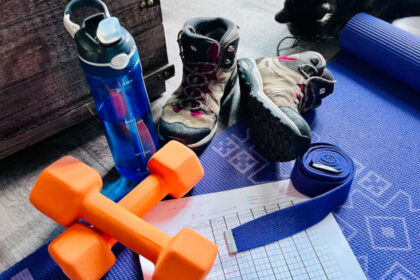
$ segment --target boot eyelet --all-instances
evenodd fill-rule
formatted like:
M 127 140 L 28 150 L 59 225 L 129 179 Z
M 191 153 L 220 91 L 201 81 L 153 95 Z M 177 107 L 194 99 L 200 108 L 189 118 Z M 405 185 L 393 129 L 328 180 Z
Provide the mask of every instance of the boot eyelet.
M 187 76 L 187 81 L 191 84 L 199 84 L 206 83 L 206 78 L 199 75 L 192 75 L 188 77 Z

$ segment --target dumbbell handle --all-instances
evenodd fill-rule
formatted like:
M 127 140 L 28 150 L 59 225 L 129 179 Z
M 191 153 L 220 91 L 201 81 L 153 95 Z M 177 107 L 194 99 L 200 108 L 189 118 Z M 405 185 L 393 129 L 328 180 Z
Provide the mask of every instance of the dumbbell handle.
M 171 237 L 151 225 L 98 192 L 92 192 L 86 196 L 82 203 L 82 208 L 80 212 L 80 218 L 95 226 L 99 230 L 110 235 L 121 243 L 135 252 L 143 256 L 155 264 L 159 255 L 169 242 Z
M 140 183 L 131 191 L 117 203 L 117 204 L 138 216 L 144 216 L 148 212 L 160 201 L 169 193 L 167 185 L 165 181 L 158 176 L 151 174 Z
M 165 197 L 167 196 L 169 192 L 167 184 L 161 177 L 152 174 L 147 177 L 132 190 L 124 197 L 118 202 L 118 205 L 126 209 L 137 216 L 142 217 L 148 212 Z M 102 238 L 109 244 L 111 249 L 118 241 L 113 238 L 105 233 L 101 233 Z

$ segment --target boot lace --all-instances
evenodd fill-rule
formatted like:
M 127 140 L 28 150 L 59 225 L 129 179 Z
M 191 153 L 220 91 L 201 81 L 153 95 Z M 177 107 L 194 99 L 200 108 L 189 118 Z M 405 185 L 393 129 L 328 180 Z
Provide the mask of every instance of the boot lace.
M 211 81 L 217 81 L 216 73 L 218 65 L 216 63 L 206 62 L 188 62 L 183 59 L 184 69 L 184 75 L 182 83 L 183 87 L 181 92 L 178 97 L 179 103 L 178 101 L 177 106 L 185 109 L 196 110 L 202 109 L 205 110 L 207 109 L 207 102 L 208 95 L 205 91 Z M 214 76 L 214 79 L 208 78 Z
M 298 85 L 300 89 L 300 91 L 296 93 L 296 97 L 289 101 L 294 103 L 297 107 L 298 112 L 308 111 L 312 104 L 307 101 L 315 99 L 310 89 L 310 83 L 314 78 L 319 78 L 320 74 L 318 70 L 315 66 L 308 64 L 303 64 L 298 67 L 299 72 L 305 79 L 303 83 Z M 275 100 L 276 99 L 282 99 L 287 98 L 287 94 L 285 94 L 283 89 L 277 88 L 273 88 L 268 95 Z
M 180 51 L 180 56 L 184 67 L 182 85 L 182 89 L 177 98 L 178 101 L 175 105 L 175 107 L 197 111 L 201 109 L 202 110 L 207 111 L 208 107 L 207 103 L 208 95 L 203 89 L 207 89 L 211 81 L 218 81 L 216 73 L 218 69 L 218 64 L 210 62 L 193 62 L 187 61 L 184 55 L 182 46 L 180 39 L 183 29 L 178 34 L 178 43 Z
M 312 38 L 307 38 L 299 36 L 288 36 L 281 39 L 277 45 L 277 56 L 281 56 L 281 52 L 288 49 L 293 49 L 297 46 L 303 41 L 308 42 L 315 43 L 327 40 L 328 38 L 332 37 L 332 36 L 325 34 L 318 34 Z M 285 47 L 286 48 L 281 48 L 281 47 L 285 41 L 290 39 L 294 40 L 291 46 Z

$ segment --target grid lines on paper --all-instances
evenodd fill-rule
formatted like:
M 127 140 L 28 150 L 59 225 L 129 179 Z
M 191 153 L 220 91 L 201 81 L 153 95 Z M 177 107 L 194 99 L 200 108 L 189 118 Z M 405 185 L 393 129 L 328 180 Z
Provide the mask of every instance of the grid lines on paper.
M 276 204 L 250 209 L 221 217 L 211 219 L 205 223 L 199 223 L 189 226 L 210 240 L 216 243 L 219 249 L 218 255 L 207 279 L 217 280 L 232 279 L 259 279 L 270 280 L 268 279 L 319 280 L 344 279 L 337 263 L 331 256 L 329 247 L 320 234 L 310 229 L 273 243 L 250 250 L 237 253 L 238 254 L 229 254 L 227 248 L 223 232 L 264 215 L 292 205 L 292 201 L 286 204 Z

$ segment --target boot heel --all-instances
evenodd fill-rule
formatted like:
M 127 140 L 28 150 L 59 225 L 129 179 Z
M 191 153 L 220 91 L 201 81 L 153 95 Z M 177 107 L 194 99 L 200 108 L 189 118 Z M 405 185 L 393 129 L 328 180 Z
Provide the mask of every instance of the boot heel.
M 238 80 L 238 74 L 237 67 L 235 67 L 235 69 L 231 76 L 227 82 L 224 92 L 224 96 L 225 98 L 229 95 L 230 95 L 234 88 L 235 88 L 237 80 Z

